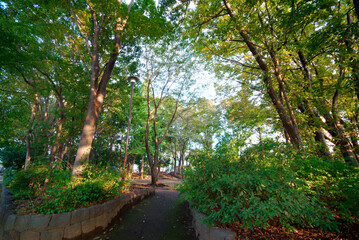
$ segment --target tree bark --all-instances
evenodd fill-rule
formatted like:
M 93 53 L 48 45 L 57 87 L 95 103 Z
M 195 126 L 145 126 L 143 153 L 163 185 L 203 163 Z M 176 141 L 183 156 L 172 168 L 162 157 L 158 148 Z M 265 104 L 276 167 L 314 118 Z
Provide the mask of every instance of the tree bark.
M 154 185 L 158 185 L 159 181 L 158 183 L 158 167 L 153 165 L 151 168 L 151 185 L 156 186 Z
M 321 101 L 316 103 L 320 106 L 318 108 L 322 115 L 325 119 L 325 123 L 327 126 L 327 131 L 331 134 L 334 139 L 335 143 L 339 148 L 343 156 L 345 161 L 350 164 L 355 166 L 359 166 L 357 157 L 356 156 L 354 152 L 350 141 L 346 136 L 344 132 L 343 128 L 339 122 L 334 119 L 331 115 L 329 110 L 326 106 L 324 100 Z
M 103 103 L 106 93 L 106 88 L 109 81 L 118 56 L 119 56 L 121 45 L 121 32 L 124 28 L 128 19 L 128 15 L 122 21 L 120 17 L 117 21 L 115 37 L 113 50 L 101 76 L 99 62 L 99 39 L 101 28 L 98 23 L 97 20 L 96 12 L 92 10 L 93 30 L 93 37 L 89 41 L 87 33 L 82 33 L 87 42 L 91 42 L 93 48 L 89 48 L 89 52 L 91 59 L 91 70 L 92 70 L 90 78 L 91 82 L 90 89 L 90 93 L 88 107 L 85 121 L 81 135 L 75 160 L 72 173 L 73 176 L 81 175 L 83 163 L 89 161 L 89 155 L 96 130 L 96 125 Z M 71 6 L 72 13 L 78 27 L 80 24 L 76 15 Z M 131 11 L 134 0 L 129 4 L 128 13 Z M 79 28 L 81 32 L 81 27 L 79 27 Z M 101 80 L 99 81 L 100 76 Z
M 108 161 L 109 165 L 111 163 L 111 159 L 113 150 L 113 146 L 115 141 L 115 134 L 113 134 L 111 138 L 110 147 L 109 145 L 108 154 Z
M 59 99 L 60 116 L 57 123 L 58 127 L 57 133 L 56 134 L 56 138 L 53 147 L 51 151 L 51 162 L 55 162 L 56 160 L 56 154 L 58 150 L 59 146 L 59 141 L 62 133 L 62 129 L 65 117 L 63 110 L 64 110 L 64 105 L 62 101 L 62 98 Z
M 177 146 L 176 141 L 175 139 L 174 148 L 174 152 L 172 152 L 173 156 L 174 164 L 174 174 L 176 174 L 176 170 L 177 160 L 177 151 L 176 144 Z
M 37 93 L 35 93 L 33 105 L 32 107 L 30 119 L 28 129 L 26 136 L 26 155 L 24 168 L 25 170 L 29 168 L 31 160 L 31 137 L 32 129 L 35 118 L 39 103 L 39 99 Z
M 336 102 L 339 94 L 339 90 L 341 82 L 341 79 L 339 79 L 337 89 L 333 97 L 332 106 L 331 112 L 326 105 L 326 99 L 317 100 L 314 98 L 314 103 L 320 114 L 326 120 L 323 123 L 323 127 L 333 136 L 334 142 L 339 148 L 342 154 L 344 159 L 346 162 L 355 166 L 359 166 L 358 160 L 350 141 L 345 134 L 345 131 L 340 123 L 340 119 L 336 113 Z M 316 75 L 319 75 L 319 71 L 313 63 L 314 70 L 315 68 Z M 308 75 L 310 78 L 310 72 L 311 71 L 307 70 Z M 324 80 L 318 79 L 322 82 Z
M 123 169 L 125 169 L 126 165 L 127 157 L 127 153 L 129 141 L 129 135 L 131 120 L 132 104 L 133 99 L 133 95 L 134 83 L 131 82 L 131 92 L 130 99 L 129 112 L 128 125 L 127 130 L 126 137 L 125 152 L 123 165 Z
M 332 159 L 332 155 L 330 152 L 327 144 L 325 138 L 322 128 L 318 122 L 320 122 L 321 121 L 318 116 L 313 109 L 306 100 L 303 100 L 303 103 L 300 107 L 299 105 L 299 109 L 304 115 L 305 113 L 308 117 L 308 125 L 312 128 L 314 128 L 314 139 L 316 143 L 316 150 L 317 154 L 321 157 L 325 157 L 329 159 Z
M 93 69 L 91 84 L 90 95 L 87 112 L 85 123 L 82 131 L 74 164 L 73 169 L 73 175 L 81 174 L 83 163 L 88 161 L 91 148 L 93 140 L 96 130 L 96 125 L 106 92 L 106 87 L 109 80 L 119 52 L 117 51 L 112 54 L 102 77 L 99 88 L 96 88 L 95 83 L 97 81 L 96 76 L 98 73 L 98 63 L 93 64 L 97 70 Z
M 144 157 L 143 155 L 141 160 L 140 175 L 140 179 L 143 179 L 144 165 Z

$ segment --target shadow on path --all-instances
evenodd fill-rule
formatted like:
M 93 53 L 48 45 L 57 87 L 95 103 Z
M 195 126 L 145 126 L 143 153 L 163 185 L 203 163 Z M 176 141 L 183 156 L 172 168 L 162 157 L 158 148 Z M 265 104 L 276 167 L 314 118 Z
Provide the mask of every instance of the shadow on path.
M 111 228 L 101 236 L 95 238 L 93 239 L 124 240 L 194 240 L 196 239 L 194 230 L 191 225 L 192 216 L 189 214 L 188 204 L 181 202 L 178 198 L 178 191 L 158 189 L 154 197 L 145 200 L 138 204 L 128 212 Z

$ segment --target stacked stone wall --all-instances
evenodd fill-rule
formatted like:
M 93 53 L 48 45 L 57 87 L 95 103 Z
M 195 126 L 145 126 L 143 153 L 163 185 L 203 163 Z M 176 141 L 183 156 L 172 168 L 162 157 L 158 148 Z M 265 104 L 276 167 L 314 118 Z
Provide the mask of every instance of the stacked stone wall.
M 107 202 L 103 204 L 77 210 L 70 212 L 57 214 L 43 215 L 16 215 L 13 210 L 12 199 L 7 189 L 3 186 L 2 193 L 2 197 L 0 213 L 0 239 L 7 240 L 58 240 L 62 239 L 67 240 L 88 239 L 99 234 L 113 223 L 117 218 L 128 210 L 133 205 L 147 197 L 154 195 L 155 191 L 153 188 L 140 190 L 122 196 L 116 199 Z
M 193 217 L 192 224 L 196 232 L 196 235 L 199 240 L 235 240 L 236 238 L 236 233 L 231 231 L 227 229 L 220 228 L 215 226 L 211 226 L 203 222 L 203 219 L 207 217 L 207 216 L 191 208 L 191 213 Z

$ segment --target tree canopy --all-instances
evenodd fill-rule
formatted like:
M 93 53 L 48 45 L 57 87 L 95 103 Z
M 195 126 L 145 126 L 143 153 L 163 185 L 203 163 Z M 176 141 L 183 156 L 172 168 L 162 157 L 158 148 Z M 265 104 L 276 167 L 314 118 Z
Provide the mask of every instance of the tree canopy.
M 290 227 L 296 224 L 306 227 L 318 227 L 333 230 L 339 227 L 331 217 L 320 217 L 317 213 L 327 216 L 334 212 L 349 221 L 359 217 L 357 202 L 351 205 L 349 200 L 359 196 L 358 185 L 355 181 L 359 164 L 359 2 L 355 0 L 298 1 L 288 0 L 203 0 L 175 1 L 133 0 L 129 1 L 107 0 L 55 1 L 5 0 L 0 2 L 0 160 L 3 166 L 12 171 L 28 170 L 34 167 L 46 165 L 53 169 L 66 171 L 66 181 L 75 182 L 88 174 L 90 165 L 115 170 L 107 175 L 125 178 L 135 165 L 149 171 L 153 185 L 158 184 L 158 176 L 162 166 L 176 174 L 188 176 L 182 189 L 197 208 L 209 214 L 211 220 L 220 222 L 243 221 L 243 227 L 267 227 L 269 219 L 277 219 L 283 226 Z M 291 219 L 287 218 L 287 208 L 301 203 L 308 208 L 306 213 L 295 207 Z M 260 207 L 264 217 L 250 218 L 254 214 L 248 202 Z M 133 98 L 131 122 L 127 150 L 126 139 L 131 97 Z M 215 85 L 216 96 L 209 96 L 208 88 L 202 86 L 201 82 Z M 137 76 L 140 81 L 135 84 L 132 97 L 129 76 Z M 243 201 L 232 204 L 231 192 L 243 197 Z M 313 218 L 308 217 L 317 207 L 318 211 Z M 323 188 L 329 188 L 330 196 L 325 194 Z M 221 206 L 215 194 L 224 200 Z M 281 199 L 286 199 L 285 204 L 278 207 Z M 238 213 L 237 208 L 245 208 L 244 212 Z M 284 190 L 276 195 L 275 188 Z M 300 199 L 292 200 L 297 193 Z

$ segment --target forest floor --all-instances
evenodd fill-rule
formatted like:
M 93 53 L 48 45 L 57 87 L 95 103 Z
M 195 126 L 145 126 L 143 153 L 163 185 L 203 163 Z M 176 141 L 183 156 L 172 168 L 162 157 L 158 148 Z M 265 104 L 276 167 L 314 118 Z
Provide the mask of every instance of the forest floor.
M 177 189 L 177 186 L 182 183 L 182 179 L 178 176 L 174 176 L 169 174 L 165 174 L 161 173 L 160 175 L 159 173 L 159 187 L 166 189 Z M 151 180 L 150 176 L 147 177 L 143 179 L 140 179 L 139 175 L 135 174 L 132 177 L 133 179 L 130 186 L 135 189 L 138 188 L 143 188 L 150 187 Z
M 331 240 L 359 240 L 359 223 L 344 223 L 339 227 L 340 231 L 339 233 L 335 232 L 326 232 L 322 230 L 313 228 L 297 228 L 292 232 L 287 232 L 284 227 L 280 226 L 279 224 L 273 223 L 266 229 L 255 228 L 252 230 L 246 230 L 240 226 L 240 223 L 236 223 L 232 224 L 229 224 L 225 227 L 237 233 L 237 240 L 245 239 L 252 240 L 266 239 L 267 240 Z

